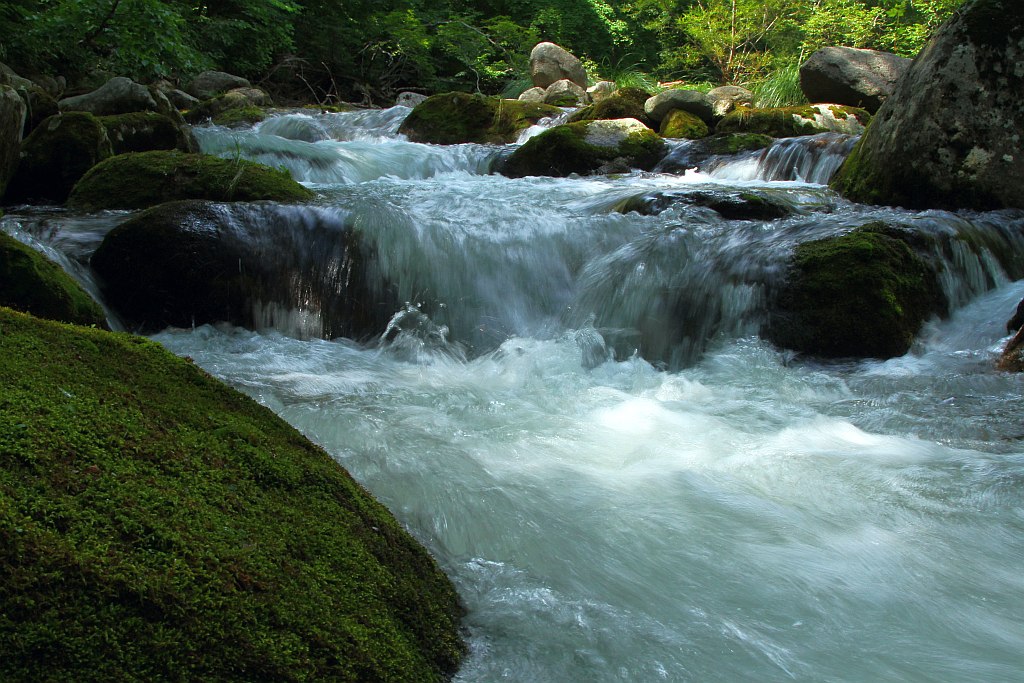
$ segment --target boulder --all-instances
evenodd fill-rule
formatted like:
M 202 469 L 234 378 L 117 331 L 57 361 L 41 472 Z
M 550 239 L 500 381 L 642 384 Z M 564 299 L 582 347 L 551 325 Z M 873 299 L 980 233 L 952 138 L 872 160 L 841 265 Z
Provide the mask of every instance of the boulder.
M 4 196 L 9 181 L 14 174 L 19 160 L 19 152 L 26 116 L 26 107 L 24 101 L 12 87 L 5 85 L 0 85 L 0 199 Z
M 571 114 L 568 119 L 568 123 L 591 120 L 633 118 L 653 129 L 657 126 L 648 118 L 644 109 L 644 104 L 649 97 L 649 93 L 637 88 L 623 88 L 600 101 L 586 107 L 581 108 Z
M 585 121 L 558 126 L 533 137 L 511 154 L 501 171 L 505 175 L 511 177 L 538 176 L 566 176 L 572 174 L 627 172 L 632 168 L 651 169 L 664 155 L 667 149 L 664 141 L 648 127 L 635 119 Z
M 436 144 L 493 143 L 501 144 L 514 142 L 521 131 L 544 118 L 561 114 L 561 110 L 553 106 L 522 101 L 501 99 L 475 94 L 453 92 L 431 96 L 416 107 L 402 123 L 398 132 L 407 136 L 410 141 Z
M 1005 345 L 997 362 L 997 368 L 1001 371 L 1019 373 L 1024 371 L 1024 328 L 1020 328 L 1016 332 Z
M 617 90 L 617 86 L 614 82 L 602 80 L 589 87 L 586 91 L 592 102 L 597 103 L 605 99 L 613 94 Z
M 37 201 L 62 203 L 66 200 L 73 186 L 94 165 L 113 155 L 113 149 L 105 128 L 98 118 L 86 112 L 69 112 L 50 117 L 41 123 L 22 144 L 20 158 L 16 172 L 9 185 L 5 199 L 9 202 Z
M 544 103 L 546 91 L 544 88 L 537 87 L 533 87 L 520 94 L 518 101 L 537 103 Z
M 762 335 L 779 346 L 818 356 L 891 358 L 905 354 L 922 324 L 932 316 L 945 314 L 946 308 L 935 269 L 913 249 L 918 237 L 908 229 L 877 222 L 862 226 L 846 234 L 799 244 L 794 252 L 786 281 L 776 296 Z
M 687 111 L 697 116 L 710 125 L 714 123 L 714 112 L 712 103 L 705 94 L 695 90 L 679 89 L 668 89 L 648 99 L 644 105 L 646 113 L 654 122 L 659 123 L 671 110 L 680 110 Z
M 395 102 L 396 106 L 402 106 L 410 108 L 414 108 L 414 107 L 427 99 L 427 96 L 423 94 L 415 92 L 406 91 L 398 94 Z
M 162 114 L 155 112 L 148 111 L 98 117 L 100 121 L 106 129 L 115 155 L 124 153 L 157 150 L 171 150 L 175 149 L 186 152 L 195 151 L 195 143 L 189 130 Z
M 86 212 L 108 209 L 141 209 L 164 202 L 183 199 L 206 199 L 218 201 L 244 201 L 271 200 L 279 202 L 308 201 L 314 197 L 312 192 L 294 181 L 287 172 L 242 159 L 225 159 L 203 154 L 191 154 L 176 151 L 153 151 L 118 155 L 96 165 L 75 185 L 68 200 L 69 206 Z
M 1024 103 L 1024 4 L 1016 0 L 972 0 L 955 13 L 934 35 L 882 106 L 870 127 L 833 179 L 832 186 L 847 198 L 864 203 L 899 205 L 912 208 L 989 209 L 1024 206 L 1024 137 L 1020 124 Z
M 804 94 L 810 102 L 827 102 L 863 108 L 872 114 L 876 113 L 886 98 L 892 93 L 896 83 L 909 67 L 913 60 L 893 54 L 874 50 L 845 47 L 824 47 L 815 52 L 799 67 L 800 86 Z
M 587 85 L 587 74 L 580 60 L 561 47 L 551 42 L 543 42 L 536 45 L 532 50 L 530 56 L 530 73 L 533 84 L 538 87 L 546 88 L 557 81 L 567 79 L 585 89 Z
M 286 311 L 301 308 L 307 316 L 320 318 L 317 334 L 324 337 L 367 338 L 380 335 L 399 303 L 369 291 L 357 231 L 338 222 L 335 215 L 308 209 L 299 221 L 294 218 L 293 208 L 264 204 L 225 204 L 203 201 L 181 201 L 162 204 L 133 217 L 109 233 L 91 259 L 108 301 L 125 320 L 145 331 L 155 331 L 170 325 L 184 327 L 221 321 L 256 329 L 266 324 L 259 312 L 276 308 Z
M 7 307 L 43 318 L 82 325 L 93 325 L 106 328 L 106 317 L 102 309 L 83 288 L 60 267 L 37 251 L 0 231 L 0 306 Z
M 0 63 L 0 85 L 7 85 L 17 89 L 27 89 L 37 86 L 34 82 L 21 76 L 4 63 Z
M 811 135 L 826 132 L 834 132 L 855 135 L 863 132 L 872 117 L 865 110 L 846 106 L 827 104 L 817 104 L 793 107 L 753 109 L 741 107 L 726 115 L 716 126 L 716 133 L 758 133 L 778 138 Z
M 28 88 L 18 88 L 18 94 L 25 101 L 27 109 L 23 134 L 25 138 L 44 120 L 59 113 L 57 101 L 41 88 L 34 86 Z
M 615 211 L 622 213 L 636 212 L 642 215 L 657 215 L 674 206 L 683 205 L 702 207 L 713 210 L 726 220 L 757 220 L 764 221 L 787 217 L 796 212 L 793 206 L 769 194 L 755 191 L 711 190 L 660 190 L 640 194 L 622 201 L 614 207 Z
M 188 110 L 200 104 L 201 100 L 179 89 L 171 89 L 164 92 L 170 104 L 180 111 Z
M 223 72 L 217 71 L 204 71 L 195 77 L 191 83 L 185 88 L 186 92 L 200 100 L 206 100 L 236 88 L 248 88 L 252 85 L 247 79 Z
M 544 103 L 555 106 L 566 107 L 577 107 L 588 103 L 588 96 L 586 90 L 582 87 L 567 79 L 563 79 L 553 83 L 545 89 Z
M 687 145 L 673 148 L 669 153 L 658 165 L 656 170 L 665 173 L 683 173 L 688 170 L 701 167 L 714 158 L 759 150 L 769 147 L 775 141 L 771 137 L 759 134 L 725 133 L 702 138 Z
M 140 111 L 159 111 L 158 103 L 150 89 L 125 77 L 115 77 L 96 90 L 79 96 L 66 98 L 57 102 L 61 112 L 77 111 L 90 113 L 98 116 L 118 114 Z
M 707 97 L 710 102 L 714 117 L 720 118 L 739 107 L 752 107 L 754 98 L 753 93 L 745 88 L 730 85 L 717 87 L 707 93 Z M 832 101 L 830 100 L 815 100 L 819 101 Z
M 706 123 L 697 116 L 687 111 L 679 110 L 672 110 L 662 119 L 659 129 L 659 133 L 663 138 L 699 139 L 705 137 L 709 134 L 709 129 Z

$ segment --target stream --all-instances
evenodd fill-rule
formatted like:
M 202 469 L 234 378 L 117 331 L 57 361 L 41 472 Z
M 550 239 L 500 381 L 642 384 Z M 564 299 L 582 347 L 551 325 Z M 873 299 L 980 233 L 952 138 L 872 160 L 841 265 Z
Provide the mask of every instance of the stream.
M 290 306 L 266 305 L 257 331 L 224 325 L 164 330 L 154 338 L 275 411 L 335 457 L 429 549 L 452 579 L 465 603 L 469 655 L 455 680 L 461 683 L 647 681 L 1024 681 L 1024 422 L 1019 418 L 1024 377 L 994 371 L 1010 314 L 1024 295 L 1024 274 L 1007 272 L 1006 253 L 1024 256 L 1024 212 L 915 212 L 847 203 L 824 185 L 853 142 L 839 135 L 777 142 L 768 152 L 689 164 L 684 142 L 656 172 L 605 177 L 508 179 L 490 172 L 509 148 L 478 145 L 435 146 L 410 143 L 396 133 L 407 108 L 339 114 L 282 113 L 250 129 L 197 128 L 203 151 L 281 166 L 319 195 L 310 206 L 265 206 L 235 214 L 295 243 L 310 229 L 358 230 L 373 286 L 399 302 L 380 339 L 322 339 L 323 324 L 298 293 Z M 886 361 L 817 361 L 776 348 L 756 336 L 793 245 L 877 220 L 896 221 L 944 238 L 942 289 L 952 308 L 949 318 L 927 322 L 910 354 Z M 87 258 L 127 211 L 82 215 L 45 207 L 0 218 L 2 229 L 50 254 L 94 290 Z M 789 207 L 789 216 L 768 220 L 727 220 L 711 208 L 676 200 L 652 215 L 625 210 L 639 199 L 755 193 Z

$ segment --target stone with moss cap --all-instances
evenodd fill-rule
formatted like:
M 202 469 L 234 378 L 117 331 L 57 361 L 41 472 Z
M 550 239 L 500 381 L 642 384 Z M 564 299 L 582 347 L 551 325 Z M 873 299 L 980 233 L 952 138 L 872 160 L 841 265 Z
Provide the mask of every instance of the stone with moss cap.
M 758 133 L 778 138 L 811 135 L 826 132 L 836 132 L 853 135 L 862 133 L 872 117 L 866 110 L 851 107 L 831 104 L 816 104 L 794 107 L 768 108 L 756 108 L 738 107 L 720 120 L 715 128 L 717 133 Z
M 853 201 L 921 208 L 962 208 L 991 209 L 1024 206 L 1024 135 L 1020 123 L 1024 100 L 1024 4 L 1016 0 L 975 0 L 964 5 L 932 38 L 885 101 L 868 130 L 833 179 L 832 187 Z
M 905 228 L 877 221 L 857 228 L 847 234 L 799 244 L 795 250 L 786 282 L 778 293 L 763 335 L 778 345 L 817 356 L 889 358 L 906 354 L 921 325 L 931 316 L 945 313 L 946 304 L 938 284 L 936 270 L 913 248 L 926 239 Z
M 78 324 L 106 327 L 105 315 L 102 309 L 83 288 L 60 267 L 35 250 L 0 231 L 0 306 L 5 306 L 43 318 Z
M 289 202 L 309 200 L 315 196 L 311 191 L 294 181 L 287 172 L 242 159 L 227 159 L 201 154 L 190 154 L 178 151 L 150 151 L 115 156 L 96 166 L 77 183 L 68 201 L 70 207 L 87 211 L 110 209 L 139 209 L 174 200 L 187 199 L 207 199 L 219 201 L 243 201 L 266 200 Z
M 661 136 L 666 138 L 699 139 L 707 136 L 709 132 L 708 126 L 698 116 L 683 110 L 673 110 L 663 117 L 659 129 Z
M 106 129 L 115 154 L 156 150 L 167 150 L 194 151 L 194 144 L 191 138 L 191 133 L 167 116 L 153 111 L 140 111 L 131 113 L 99 117 L 100 121 Z
M 637 120 L 651 128 L 656 130 L 656 124 L 647 115 L 644 109 L 644 103 L 651 96 L 640 88 L 622 88 L 589 106 L 583 107 L 572 113 L 567 120 L 568 123 L 593 120 L 631 118 Z
M 565 176 L 573 174 L 624 172 L 634 168 L 649 170 L 665 155 L 667 148 L 664 140 L 642 123 L 634 119 L 586 121 L 558 126 L 530 139 L 509 157 L 500 172 L 509 177 L 540 176 Z
M 452 585 L 422 546 L 332 458 L 267 409 L 145 338 L 53 323 L 0 308 L 0 549 L 0 640 L 4 645 L 0 676 L 4 681 L 165 680 L 240 681 L 443 681 L 454 673 L 465 650 L 458 631 L 462 610 Z
M 494 98 L 476 94 L 452 92 L 432 96 L 415 107 L 399 128 L 399 132 L 414 142 L 439 144 L 488 143 L 504 144 L 514 142 L 521 131 L 544 118 L 558 115 L 562 111 L 556 107 L 540 103 Z

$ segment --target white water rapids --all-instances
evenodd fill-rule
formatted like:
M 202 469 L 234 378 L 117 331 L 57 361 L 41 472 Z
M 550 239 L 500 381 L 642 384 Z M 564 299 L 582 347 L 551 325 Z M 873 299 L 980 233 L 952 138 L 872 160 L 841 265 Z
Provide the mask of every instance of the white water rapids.
M 371 346 L 220 326 L 161 332 L 155 339 L 264 403 L 326 449 L 386 505 L 436 556 L 464 599 L 470 654 L 456 680 L 463 683 L 641 681 L 1024 681 L 1024 422 L 1019 418 L 1024 378 L 992 369 L 1011 313 L 1024 292 L 990 256 L 951 248 L 942 286 L 956 307 L 949 319 L 929 323 L 909 355 L 888 361 L 818 363 L 772 347 L 756 337 L 764 288 L 795 241 L 886 217 L 936 232 L 975 229 L 1018 235 L 1024 218 L 1015 212 L 963 217 L 941 212 L 914 213 L 851 205 L 816 184 L 764 179 L 745 170 L 591 178 L 509 180 L 486 172 L 504 151 L 496 147 L 415 145 L 395 137 L 404 109 L 375 113 L 280 116 L 250 131 L 199 130 L 204 149 L 283 166 L 322 195 L 314 209 L 358 226 L 373 249 L 381 276 L 412 304 L 424 296 L 441 301 L 432 335 L 401 333 L 389 344 Z M 653 217 L 611 211 L 622 199 L 655 191 L 685 191 L 697 187 L 723 192 L 753 189 L 796 207 L 790 219 L 725 221 L 706 208 L 677 205 Z M 75 257 L 96 247 L 87 238 L 122 216 L 77 219 L 59 215 L 40 222 L 9 215 L 3 227 Z M 628 352 L 630 323 L 677 311 L 691 332 L 665 342 L 667 370 Z M 667 308 L 654 306 L 671 290 L 678 298 Z

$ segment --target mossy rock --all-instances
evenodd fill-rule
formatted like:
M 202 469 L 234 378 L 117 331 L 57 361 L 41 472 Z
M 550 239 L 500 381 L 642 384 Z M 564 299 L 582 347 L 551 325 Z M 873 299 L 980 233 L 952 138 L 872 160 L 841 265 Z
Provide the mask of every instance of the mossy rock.
M 699 116 L 683 110 L 672 110 L 662 119 L 659 132 L 661 136 L 666 138 L 695 139 L 706 137 L 710 132 L 707 125 Z
M 655 133 L 635 119 L 586 121 L 558 126 L 532 138 L 512 153 L 501 170 L 507 177 L 541 176 L 565 176 L 573 174 L 624 172 L 634 168 L 650 170 L 663 158 L 667 149 L 665 142 Z
M 24 134 L 26 138 L 41 123 L 48 118 L 59 113 L 57 102 L 54 98 L 40 87 L 33 85 L 26 88 L 18 88 L 19 95 L 26 102 L 27 114 L 24 126 Z
M 0 231 L 0 305 L 31 314 L 38 317 L 84 325 L 106 326 L 105 315 L 102 309 L 83 288 L 60 267 L 35 250 Z
M 158 150 L 173 150 L 190 151 L 190 146 L 184 131 L 171 118 L 156 112 L 145 111 L 124 114 L 98 117 L 100 121 L 106 129 L 115 155 L 125 153 Z
M 654 123 L 645 113 L 644 104 L 649 95 L 643 90 L 636 88 L 625 88 L 616 91 L 604 99 L 594 104 L 583 107 L 574 112 L 568 119 L 568 124 L 582 121 L 629 118 L 633 118 L 653 129 L 657 129 Z
M 457 631 L 461 610 L 455 591 L 434 560 L 370 494 L 357 484 L 336 461 L 267 409 L 145 338 L 55 323 L 0 308 L 0 644 L 0 679 L 11 682 L 176 680 L 205 681 L 443 681 L 455 671 L 465 648 Z
M 193 124 L 198 124 L 208 120 L 212 120 L 219 125 L 228 125 L 228 123 L 219 124 L 218 117 L 222 121 L 230 121 L 237 123 L 248 117 L 254 122 L 261 120 L 256 113 L 257 111 L 265 116 L 264 109 L 272 103 L 269 97 L 261 90 L 254 88 L 238 88 L 202 102 L 183 114 L 184 119 Z M 239 110 L 231 114 L 232 110 Z
M 503 144 L 515 142 L 520 132 L 544 118 L 560 114 L 562 110 L 550 105 L 489 97 L 481 95 L 453 92 L 431 96 L 417 105 L 403 122 L 398 131 L 413 142 L 438 144 L 485 143 Z
M 68 201 L 69 206 L 83 211 L 95 211 L 107 209 L 139 209 L 174 200 L 187 199 L 206 199 L 218 201 L 244 201 L 267 200 L 282 202 L 306 201 L 314 197 L 312 192 L 293 180 L 287 172 L 242 159 L 227 159 L 201 154 L 190 154 L 178 151 L 151 151 L 114 156 L 98 165 L 85 175 L 75 187 Z
M 264 109 L 253 106 L 247 106 L 228 109 L 213 116 L 212 121 L 214 124 L 227 127 L 238 127 L 251 126 L 262 121 L 267 118 L 268 113 Z
M 771 195 L 750 191 L 739 192 L 733 191 L 685 191 L 665 190 L 644 193 L 625 199 L 614 207 L 615 211 L 622 213 L 636 212 L 642 215 L 657 215 L 673 206 L 680 205 L 698 206 L 713 210 L 727 220 L 771 220 L 791 216 L 795 211 L 793 206 Z
M 859 108 L 836 105 L 805 105 L 803 106 L 759 109 L 755 108 L 739 107 L 723 117 L 716 127 L 716 133 L 757 133 L 779 138 L 812 135 L 825 132 L 838 132 L 850 134 L 859 134 L 870 121 L 871 117 L 867 111 Z
M 706 138 L 702 141 L 706 144 L 708 153 L 714 155 L 733 155 L 743 152 L 760 150 L 769 147 L 774 141 L 771 136 L 755 133 L 726 133 L 722 134 L 716 134 Z
M 778 295 L 764 335 L 778 345 L 817 356 L 889 358 L 905 354 L 924 321 L 933 315 L 946 313 L 946 304 L 939 287 L 936 270 L 911 247 L 923 239 L 908 230 L 875 221 L 846 234 L 800 244 L 793 255 L 787 280 Z
M 105 128 L 98 118 L 86 112 L 69 112 L 49 117 L 41 123 L 22 144 L 21 158 L 14 176 L 9 185 L 5 199 L 7 203 L 36 201 L 62 203 L 67 199 L 74 185 L 93 166 L 113 155 L 113 149 Z

